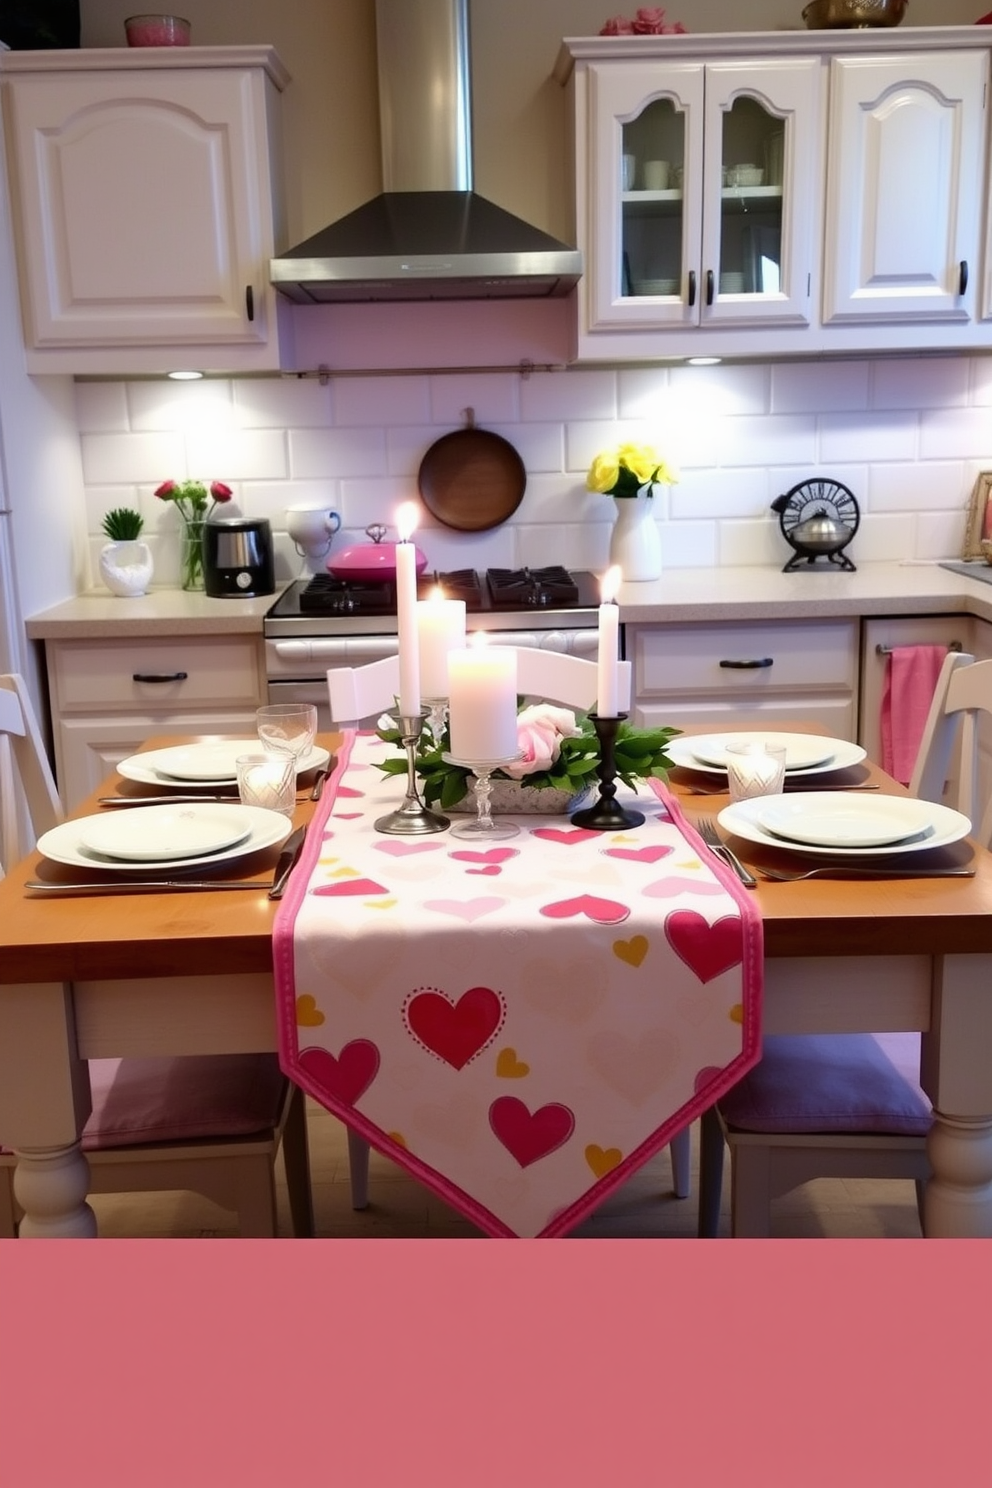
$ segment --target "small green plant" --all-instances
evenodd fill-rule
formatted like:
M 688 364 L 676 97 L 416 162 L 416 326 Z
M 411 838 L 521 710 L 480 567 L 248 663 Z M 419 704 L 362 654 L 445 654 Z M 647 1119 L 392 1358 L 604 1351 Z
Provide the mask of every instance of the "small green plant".
M 102 528 L 105 535 L 112 541 L 125 541 L 137 539 L 143 528 L 143 518 L 136 510 L 125 508 L 117 508 L 108 512 L 103 519 Z

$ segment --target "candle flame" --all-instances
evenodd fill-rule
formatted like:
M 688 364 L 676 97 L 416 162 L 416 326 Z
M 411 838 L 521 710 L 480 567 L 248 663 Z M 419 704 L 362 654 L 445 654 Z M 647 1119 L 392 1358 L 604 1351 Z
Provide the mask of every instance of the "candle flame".
M 483 648 L 489 644 L 488 637 L 484 631 L 478 631 L 472 633 L 468 638 L 468 645 L 475 648 Z
M 622 569 L 615 565 L 609 568 L 601 578 L 600 585 L 601 603 L 608 603 L 614 600 L 622 582 Z
M 397 529 L 400 541 L 409 541 L 418 524 L 418 510 L 417 503 L 410 501 L 402 504 L 397 510 L 396 519 Z
M 443 589 L 439 584 L 435 584 L 430 593 L 429 598 L 433 601 L 440 601 L 444 600 L 445 596 Z

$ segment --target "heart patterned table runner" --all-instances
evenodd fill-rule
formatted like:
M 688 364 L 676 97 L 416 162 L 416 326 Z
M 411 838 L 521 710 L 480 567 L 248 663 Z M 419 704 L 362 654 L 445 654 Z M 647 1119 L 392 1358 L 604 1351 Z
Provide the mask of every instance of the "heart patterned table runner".
M 401 785 L 374 766 L 393 751 L 373 735 L 348 733 L 275 922 L 274 951 L 281 1065 L 317 1101 L 493 1236 L 563 1235 L 757 1062 L 759 1055 L 763 952 L 761 914 L 732 874 L 705 852 L 674 798 L 659 781 L 638 793 L 646 824 L 622 833 L 581 830 L 564 817 L 520 816 L 521 834 L 488 847 L 445 834 L 408 838 L 379 834 L 372 823 L 400 803 Z

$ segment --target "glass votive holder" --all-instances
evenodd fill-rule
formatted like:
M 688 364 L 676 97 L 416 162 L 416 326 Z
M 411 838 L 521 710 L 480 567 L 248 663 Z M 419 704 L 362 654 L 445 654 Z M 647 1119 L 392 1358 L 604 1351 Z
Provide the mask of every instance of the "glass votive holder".
M 732 802 L 781 793 L 785 787 L 786 747 L 758 741 L 727 742 L 725 747 L 730 798 Z
M 262 808 L 278 812 L 288 817 L 293 817 L 296 803 L 296 759 L 292 754 L 260 753 L 239 755 L 236 761 L 238 792 L 242 805 Z
M 190 46 L 191 27 L 189 20 L 178 16 L 155 14 L 130 16 L 124 23 L 128 47 L 157 46 Z

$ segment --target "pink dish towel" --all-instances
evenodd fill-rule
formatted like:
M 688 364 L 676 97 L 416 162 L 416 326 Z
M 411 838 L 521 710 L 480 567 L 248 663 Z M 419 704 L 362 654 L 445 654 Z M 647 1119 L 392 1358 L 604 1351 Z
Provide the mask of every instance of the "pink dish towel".
M 886 771 L 903 785 L 909 785 L 930 706 L 947 649 L 939 644 L 893 647 L 888 658 L 887 673 L 881 708 L 882 765 Z

